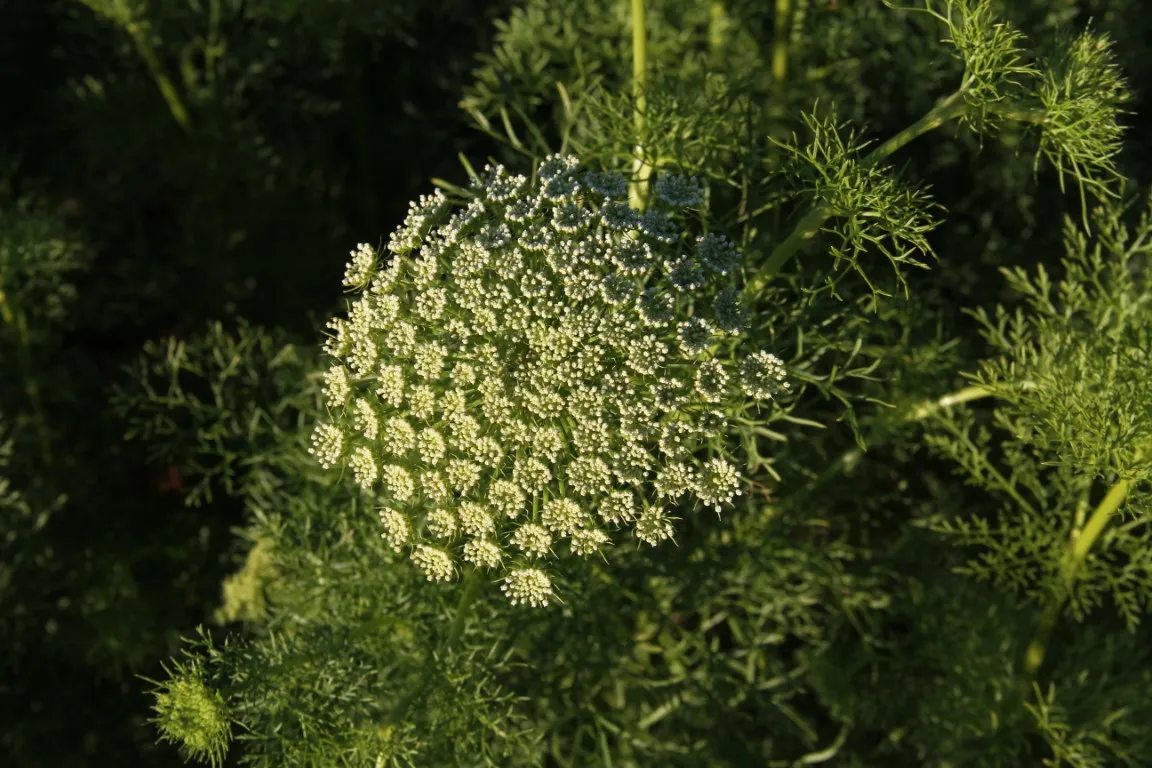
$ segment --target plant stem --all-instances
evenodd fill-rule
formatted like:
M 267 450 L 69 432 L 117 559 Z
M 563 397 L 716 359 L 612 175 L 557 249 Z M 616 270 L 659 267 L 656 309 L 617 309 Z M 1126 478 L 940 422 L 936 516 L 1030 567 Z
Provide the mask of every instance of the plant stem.
M 907 412 L 901 420 L 906 421 L 921 421 L 938 410 L 993 396 L 993 391 L 978 385 L 972 385 L 932 400 L 924 401 Z M 855 446 L 842 454 L 819 474 L 802 493 L 806 497 L 840 475 L 851 471 L 865 455 L 865 449 Z M 885 421 L 872 427 L 865 439 L 867 444 L 879 439 L 883 439 L 889 430 L 887 426 L 893 422 Z
M 720 66 L 721 58 L 725 45 L 729 22 L 723 0 L 712 0 L 710 5 L 708 35 L 710 58 L 714 66 Z
M 947 123 L 964 115 L 966 107 L 961 89 L 938 102 L 923 116 L 894 135 L 867 154 L 864 159 L 866 165 L 873 166 L 889 157 L 917 138 Z
M 395 726 L 402 723 L 410 709 L 426 694 L 437 664 L 444 654 L 455 646 L 462 634 L 473 605 L 483 586 L 483 579 L 479 570 L 474 569 L 465 577 L 460 597 L 455 610 L 453 621 L 445 638 L 437 649 L 429 652 L 417 684 L 399 700 L 389 715 L 387 724 Z
M 130 19 L 125 24 L 125 28 L 139 53 L 176 122 L 186 131 L 190 130 L 191 124 L 188 111 L 174 84 L 162 67 L 159 57 L 148 38 L 148 25 Z
M 633 118 L 635 137 L 633 172 L 629 187 L 629 201 L 631 206 L 638 209 L 644 209 L 647 204 L 652 168 L 646 158 L 645 140 L 647 129 L 647 107 L 646 94 L 647 88 L 646 13 L 645 0 L 631 0 L 633 98 Z
M 1023 495 L 1017 488 L 1015 483 L 1001 471 L 989 456 L 987 451 L 983 451 L 972 439 L 970 433 L 962 430 L 956 424 L 946 421 L 941 424 L 955 438 L 960 441 L 971 451 L 974 461 L 979 462 L 985 474 L 996 481 L 1000 489 L 1010 497 L 1026 514 L 1036 515 L 1036 508 Z
M 789 59 L 791 0 L 776 0 L 773 50 L 772 51 L 771 68 L 773 80 L 778 87 L 786 80 Z
M 479 570 L 473 569 L 465 579 L 461 596 L 456 608 L 452 624 L 442 646 L 445 650 L 453 647 L 458 641 L 461 636 L 472 606 L 480 592 L 483 585 L 483 579 Z
M 1041 617 L 1037 630 L 1025 653 L 1024 672 L 1027 682 L 1031 683 L 1045 660 L 1049 639 L 1091 549 L 1126 498 L 1132 486 L 1131 480 L 1121 479 L 1114 484 L 1094 511 L 1084 526 L 1075 536 L 1063 558 L 1060 571 L 1060 591 Z
M 817 205 L 800 220 L 789 235 L 775 247 L 764 264 L 746 284 L 746 295 L 754 298 L 791 259 L 805 243 L 818 234 L 827 220 L 837 213 L 831 206 Z M 863 157 L 861 161 L 865 167 L 875 166 L 920 136 L 946 123 L 963 115 L 966 108 L 962 91 L 957 91 L 940 101 L 920 118 L 891 137 Z
M 906 418 L 911 421 L 920 421 L 938 410 L 992 396 L 993 392 L 987 388 L 979 385 L 973 385 L 961 389 L 937 399 L 924 402 L 915 408 Z
M 753 294 L 758 293 L 782 268 L 799 250 L 805 243 L 819 233 L 823 225 L 834 213 L 834 209 L 828 206 L 818 205 L 810 210 L 795 226 L 790 234 L 774 248 L 768 259 L 753 280 L 749 282 L 747 290 Z

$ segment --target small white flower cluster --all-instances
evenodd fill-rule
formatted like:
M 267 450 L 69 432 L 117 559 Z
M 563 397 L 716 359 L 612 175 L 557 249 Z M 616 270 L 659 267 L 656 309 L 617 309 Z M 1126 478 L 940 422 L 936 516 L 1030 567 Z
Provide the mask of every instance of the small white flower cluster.
M 752 397 L 762 399 L 770 399 L 780 394 L 789 392 L 791 387 L 783 361 L 776 356 L 764 351 L 760 351 L 744 359 L 741 368 L 741 379 L 746 392 Z
M 653 185 L 658 196 L 671 206 L 678 207 L 693 207 L 701 204 L 703 200 L 703 191 L 697 179 L 689 177 L 665 174 L 660 174 Z
M 545 606 L 554 595 L 548 562 L 558 557 L 599 555 L 611 543 L 610 530 L 630 529 L 636 540 L 653 546 L 673 538 L 673 509 L 688 501 L 720 509 L 741 492 L 738 471 L 722 453 L 727 416 L 749 396 L 767 399 L 790 389 L 780 360 L 764 351 L 734 362 L 729 339 L 746 325 L 734 282 L 740 252 L 722 236 L 689 237 L 662 212 L 639 213 L 621 202 L 628 187 L 619 175 L 582 172 L 573 158 L 554 156 L 543 163 L 534 181 L 499 167 L 487 168 L 468 206 L 453 209 L 439 192 L 416 201 L 383 256 L 364 244 L 353 251 L 344 282 L 356 295 L 345 318 L 332 319 L 326 350 L 335 360 L 323 379 L 329 418 L 314 428 L 312 451 L 324 467 L 347 466 L 356 483 L 380 500 L 381 535 L 389 548 L 406 555 L 431 582 L 453 579 L 461 562 L 503 573 L 502 590 L 514 604 Z M 674 205 L 698 204 L 701 190 L 694 180 L 671 177 L 658 187 L 658 194 Z
M 376 260 L 375 251 L 371 246 L 365 243 L 360 243 L 355 250 L 350 252 L 350 260 L 347 266 L 343 282 L 346 287 L 352 289 L 363 288 L 371 276 Z

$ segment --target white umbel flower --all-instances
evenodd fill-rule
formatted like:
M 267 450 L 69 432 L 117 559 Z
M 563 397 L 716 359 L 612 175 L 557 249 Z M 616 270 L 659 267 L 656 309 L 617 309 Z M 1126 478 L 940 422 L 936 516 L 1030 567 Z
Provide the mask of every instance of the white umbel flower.
M 467 541 L 464 545 L 462 554 L 464 561 L 481 568 L 490 569 L 499 567 L 502 561 L 502 555 L 501 550 L 495 542 L 487 539 L 475 539 Z
M 586 515 L 577 503 L 571 499 L 565 498 L 550 499 L 544 503 L 540 517 L 541 524 L 550 531 L 558 535 L 565 536 L 571 535 L 575 531 L 586 521 Z
M 741 367 L 741 380 L 744 388 L 749 396 L 759 399 L 770 399 L 791 390 L 791 386 L 787 379 L 786 369 L 782 360 L 773 354 L 762 350 L 743 360 Z
M 721 445 L 749 396 L 763 400 L 790 390 L 781 360 L 763 351 L 745 359 L 739 336 L 748 324 L 740 304 L 740 249 L 717 232 L 699 233 L 667 210 L 701 203 L 703 188 L 694 180 L 658 173 L 652 209 L 641 213 L 627 207 L 627 182 L 620 175 L 585 172 L 572 157 L 554 156 L 543 161 L 533 179 L 492 165 L 473 183 L 466 206 L 453 205 L 440 191 L 415 201 L 383 254 L 366 245 L 356 246 L 344 277 L 351 294 L 347 316 L 331 321 L 325 351 L 334 359 L 324 378 L 323 394 L 329 417 L 313 431 L 311 451 L 325 468 L 344 464 L 364 493 L 392 510 L 380 518 L 387 546 L 406 552 L 430 580 L 450 579 L 458 564 L 505 570 L 504 590 L 516 603 L 545 604 L 553 592 L 549 570 L 562 558 L 604 553 L 619 529 L 650 545 L 673 538 L 672 507 L 725 507 L 739 491 L 739 480 Z
M 376 440 L 379 434 L 379 419 L 373 406 L 366 398 L 357 398 L 353 406 L 353 424 L 363 435 L 367 440 L 372 441 Z
M 458 527 L 457 517 L 451 510 L 439 508 L 429 512 L 426 518 L 426 526 L 433 537 L 439 540 L 449 540 L 456 534 Z
M 699 183 L 695 178 L 669 174 L 661 174 L 656 180 L 654 186 L 657 195 L 670 205 L 677 207 L 690 207 L 699 205 L 703 199 L 703 192 Z
M 493 482 L 489 494 L 489 499 L 495 508 L 511 519 L 517 518 L 524 510 L 526 498 L 524 492 L 518 484 L 506 479 L 499 479 Z
M 415 440 L 416 449 L 422 461 L 429 467 L 439 466 L 444 460 L 446 453 L 446 443 L 440 432 L 433 427 L 426 427 L 420 431 Z
M 484 505 L 474 502 L 463 502 L 458 509 L 458 516 L 462 530 L 470 536 L 476 537 L 487 536 L 495 531 L 495 523 L 493 517 Z
M 324 376 L 324 390 L 326 403 L 330 409 L 342 408 L 345 404 L 351 391 L 349 381 L 348 372 L 345 366 L 341 364 L 337 364 L 330 367 Z
M 403 369 L 400 365 L 385 363 L 380 366 L 377 376 L 377 386 L 375 391 L 382 403 L 395 408 L 402 404 L 404 397 L 404 387 L 405 383 Z
M 452 559 L 447 553 L 442 550 L 425 545 L 417 545 L 411 556 L 412 561 L 430 582 L 445 582 L 452 579 L 455 571 Z
M 643 511 L 637 519 L 635 527 L 635 535 L 639 540 L 652 546 L 655 546 L 673 537 L 674 529 L 670 520 L 662 507 L 652 507 Z
M 549 553 L 552 541 L 551 533 L 544 527 L 534 523 L 527 523 L 517 529 L 510 538 L 510 544 L 523 553 L 531 557 L 542 557 Z
M 406 516 L 398 510 L 391 508 L 382 508 L 379 514 L 382 531 L 381 536 L 387 546 L 395 552 L 400 553 L 411 537 L 411 526 Z
M 315 426 L 311 439 L 310 453 L 315 456 L 322 467 L 329 469 L 337 465 L 342 458 L 344 446 L 344 433 L 333 424 L 321 422 Z
M 610 537 L 600 529 L 592 528 L 583 528 L 572 532 L 570 545 L 573 554 L 580 556 L 586 556 L 600 552 L 603 547 L 610 543 Z
M 391 500 L 401 503 L 409 501 L 415 493 L 415 485 L 411 475 L 404 467 L 397 465 L 388 465 L 381 470 L 380 476 L 384 487 Z
M 362 489 L 369 490 L 374 486 L 380 477 L 379 466 L 369 447 L 363 445 L 354 449 L 349 460 L 349 464 L 356 482 Z
M 553 596 L 551 580 L 545 572 L 536 568 L 522 568 L 510 571 L 502 584 L 501 589 L 513 605 L 527 605 L 533 607 L 546 607 Z
M 344 285 L 349 288 L 362 288 L 367 285 L 373 275 L 376 265 L 376 254 L 374 249 L 366 243 L 360 243 L 350 254 L 350 259 L 344 277 Z
M 597 510 L 598 515 L 606 522 L 610 524 L 618 525 L 632 522 L 635 517 L 636 511 L 635 500 L 633 494 L 627 491 L 614 491 L 606 496 L 600 503 Z
M 739 476 L 734 466 L 722 458 L 714 458 L 705 463 L 696 482 L 695 492 L 698 498 L 707 506 L 711 506 L 718 512 L 726 505 L 730 504 L 733 498 L 740 493 L 739 486 Z

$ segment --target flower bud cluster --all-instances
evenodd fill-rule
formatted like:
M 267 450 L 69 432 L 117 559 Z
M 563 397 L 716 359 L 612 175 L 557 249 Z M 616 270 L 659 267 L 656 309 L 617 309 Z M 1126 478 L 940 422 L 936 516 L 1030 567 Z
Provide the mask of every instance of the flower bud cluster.
M 451 580 L 463 563 L 501 573 L 503 593 L 514 603 L 541 607 L 554 597 L 549 564 L 561 557 L 598 555 L 612 542 L 611 531 L 630 530 L 637 541 L 653 545 L 673 538 L 673 509 L 693 502 L 720 509 L 740 493 L 739 473 L 722 451 L 728 413 L 751 397 L 770 398 L 789 389 L 781 361 L 764 351 L 742 358 L 730 353 L 743 320 L 735 284 L 740 253 L 721 235 L 689 236 L 664 212 L 637 213 L 622 200 L 627 186 L 619 175 L 583 172 L 574 158 L 553 155 L 542 164 L 535 180 L 493 166 L 471 189 L 472 201 L 455 209 L 439 192 L 415 203 L 383 255 L 365 244 L 353 251 L 344 284 L 356 293 L 345 316 L 330 321 L 326 351 L 335 360 L 324 378 L 329 418 L 315 426 L 312 452 L 325 467 L 346 466 L 353 480 L 380 502 L 381 537 L 433 581 Z M 660 188 L 666 202 L 695 203 L 698 189 L 691 180 L 671 180 Z

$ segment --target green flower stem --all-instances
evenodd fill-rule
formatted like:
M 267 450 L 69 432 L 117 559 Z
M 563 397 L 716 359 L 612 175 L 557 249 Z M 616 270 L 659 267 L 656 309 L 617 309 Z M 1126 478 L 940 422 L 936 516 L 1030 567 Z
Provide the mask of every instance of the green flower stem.
M 836 213 L 832 207 L 820 205 L 813 208 L 797 223 L 788 237 L 776 246 L 763 266 L 748 284 L 747 290 L 752 295 L 758 294 L 762 289 L 800 249 L 806 243 L 818 234 L 826 221 Z
M 870 166 L 878 164 L 917 138 L 951 121 L 963 116 L 967 108 L 964 98 L 964 90 L 958 90 L 940 101 L 919 119 L 885 141 L 865 156 L 864 163 Z
M 15 330 L 18 362 L 26 396 L 30 406 L 40 447 L 41 459 L 46 466 L 52 464 L 52 455 L 47 426 L 47 419 L 41 399 L 37 380 L 34 374 L 29 349 L 30 345 L 24 315 L 13 309 L 4 290 L 0 287 L 0 319 Z
M 1036 125 L 1043 125 L 1048 120 L 1048 112 L 1045 110 L 1037 110 L 1005 107 L 989 110 L 999 117 L 1010 122 L 1025 123 Z
M 987 388 L 979 385 L 972 385 L 934 400 L 923 402 L 908 414 L 907 419 L 911 421 L 918 421 L 922 420 L 938 410 L 992 396 L 993 392 Z
M 1081 529 L 1076 533 L 1062 561 L 1060 571 L 1060 593 L 1042 614 L 1035 633 L 1026 650 L 1023 667 L 1026 682 L 1030 687 L 1044 661 L 1050 637 L 1092 548 L 1129 494 L 1133 483 L 1127 479 L 1121 479 L 1112 486 Z M 972 385 L 936 399 L 925 401 L 911 410 L 905 418 L 909 421 L 919 421 L 942 409 L 994 396 L 993 391 L 980 385 Z M 855 466 L 863 456 L 861 448 L 854 448 L 844 454 L 818 477 L 813 485 L 820 486 Z M 1017 501 L 1027 508 L 1028 504 L 1016 495 Z M 1011 485 L 1004 479 L 1005 488 Z
M 1060 576 L 1060 592 L 1041 617 L 1037 630 L 1025 653 L 1024 668 L 1027 683 L 1031 684 L 1045 659 L 1049 640 L 1052 632 L 1069 597 L 1086 559 L 1094 545 L 1130 492 L 1132 484 L 1129 479 L 1121 479 L 1113 485 L 1080 531 L 1076 533 L 1061 563 Z
M 921 421 L 939 410 L 993 396 L 993 391 L 979 385 L 973 385 L 958 390 L 938 398 L 924 401 L 909 410 L 900 420 L 912 422 Z M 844 452 L 815 478 L 804 493 L 809 495 L 842 474 L 851 472 L 864 457 L 865 450 L 857 446 Z M 874 427 L 868 434 L 866 442 L 873 442 L 884 435 L 888 430 L 882 427 L 892 422 L 884 421 L 880 427 Z
M 176 87 L 163 68 L 158 55 L 148 38 L 148 26 L 132 20 L 125 22 L 125 28 L 132 40 L 140 57 L 143 60 L 175 121 L 186 131 L 190 130 L 191 124 L 188 111 Z
M 458 643 L 474 604 L 483 584 L 483 577 L 478 569 L 473 569 L 464 580 L 460 597 L 455 610 L 453 621 L 443 641 L 435 651 L 430 651 L 426 659 L 418 683 L 397 702 L 388 717 L 388 723 L 393 726 L 401 725 L 410 710 L 427 692 L 437 664 L 443 655 Z
M 819 204 L 806 214 L 796 225 L 791 233 L 775 247 L 764 264 L 747 283 L 746 295 L 755 297 L 803 246 L 820 232 L 827 220 L 835 215 L 835 209 Z M 862 158 L 864 166 L 873 166 L 883 161 L 918 137 L 962 116 L 967 108 L 963 98 L 963 91 L 959 90 L 939 102 L 919 119 L 888 139 Z
M 631 5 L 633 88 L 634 101 L 633 114 L 635 137 L 633 172 L 629 187 L 629 201 L 632 207 L 643 210 L 647 204 L 652 167 L 647 160 L 644 142 L 647 130 L 647 104 L 646 100 L 647 80 L 646 13 L 645 0 L 632 0 Z
M 728 26 L 729 22 L 723 0 L 712 0 L 710 5 L 708 35 L 710 56 L 714 64 L 719 66 L 720 58 L 726 43 Z
M 1129 494 L 1133 483 L 1127 479 L 1121 479 L 1112 486 L 1081 529 L 1076 533 L 1062 561 L 1060 571 L 1060 591 L 1056 599 L 1052 601 L 1042 615 L 1033 638 L 1026 649 L 1023 667 L 1026 682 L 1030 687 L 1044 661 L 1050 637 L 1092 548 Z M 989 388 L 973 384 L 937 399 L 925 401 L 911 410 L 905 418 L 909 421 L 921 421 L 941 409 L 971 402 L 995 395 Z M 819 486 L 855 466 L 863 456 L 861 448 L 854 448 L 844 454 L 817 478 L 814 485 Z M 1026 508 L 1030 506 L 1017 495 L 1016 500 Z M 1010 486 L 1004 478 L 1005 488 Z
M 772 51 L 771 68 L 773 80 L 777 85 L 781 85 L 786 80 L 789 59 L 791 0 L 776 0 L 773 50 Z

